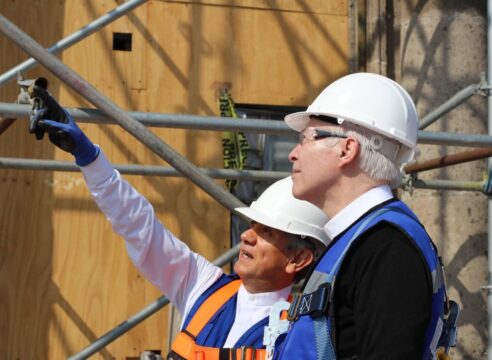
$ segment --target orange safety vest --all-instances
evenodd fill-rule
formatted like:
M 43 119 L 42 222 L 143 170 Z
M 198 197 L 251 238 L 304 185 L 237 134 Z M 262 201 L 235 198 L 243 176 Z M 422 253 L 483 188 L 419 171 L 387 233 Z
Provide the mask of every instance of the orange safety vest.
M 195 341 L 197 336 L 216 312 L 233 296 L 236 294 L 241 284 L 241 280 L 234 280 L 220 288 L 207 298 L 199 308 L 189 323 L 187 327 L 178 334 L 171 347 L 171 351 L 168 355 L 168 360 L 265 360 L 266 356 L 266 349 L 256 349 L 251 347 L 231 348 L 216 348 L 197 345 Z

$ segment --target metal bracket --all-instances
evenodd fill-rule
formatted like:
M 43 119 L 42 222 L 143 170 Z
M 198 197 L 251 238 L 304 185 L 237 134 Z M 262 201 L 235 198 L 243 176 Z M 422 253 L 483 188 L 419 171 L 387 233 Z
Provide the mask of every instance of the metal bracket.
M 282 312 L 288 310 L 290 306 L 290 303 L 286 301 L 279 301 L 272 306 L 270 311 L 269 322 L 268 326 L 265 327 L 264 332 L 264 337 L 263 342 L 266 347 L 266 360 L 270 360 L 273 359 L 273 355 L 275 348 L 275 343 L 278 337 L 282 334 L 286 333 L 288 329 L 289 325 L 289 321 L 281 319 Z
M 486 291 L 490 293 L 492 290 L 492 285 L 483 285 L 485 286 L 480 286 L 480 289 L 484 291 Z
M 406 191 L 412 196 L 415 188 L 414 183 L 414 182 L 417 178 L 417 173 L 415 173 L 406 176 L 403 181 L 403 190 Z
M 18 95 L 16 103 L 21 104 L 31 104 L 31 100 L 28 91 L 29 86 L 31 86 L 35 81 L 35 79 L 24 79 L 21 73 L 18 73 L 17 82 L 20 88 L 20 92 Z
M 483 193 L 489 196 L 492 195 L 492 167 L 490 167 L 485 175 L 486 175 L 483 184 Z
M 477 91 L 477 94 L 487 97 L 490 96 L 491 90 L 492 90 L 492 86 L 489 85 L 487 79 L 485 71 L 480 74 L 480 80 L 479 87 Z

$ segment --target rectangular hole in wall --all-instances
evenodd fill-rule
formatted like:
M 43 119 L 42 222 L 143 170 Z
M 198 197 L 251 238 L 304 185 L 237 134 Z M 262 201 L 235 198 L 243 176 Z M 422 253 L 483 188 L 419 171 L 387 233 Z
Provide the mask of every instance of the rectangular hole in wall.
M 113 50 L 118 51 L 132 51 L 132 34 L 130 33 L 119 33 L 115 32 L 114 34 L 113 32 Z

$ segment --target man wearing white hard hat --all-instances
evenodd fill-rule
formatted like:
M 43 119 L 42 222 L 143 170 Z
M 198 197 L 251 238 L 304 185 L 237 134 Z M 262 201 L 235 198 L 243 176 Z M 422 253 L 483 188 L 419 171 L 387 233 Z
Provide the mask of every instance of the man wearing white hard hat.
M 291 327 L 280 353 L 281 359 L 433 359 L 441 332 L 445 292 L 442 271 L 435 247 L 414 213 L 404 204 L 393 196 L 392 187 L 399 185 L 402 166 L 418 155 L 417 142 L 418 117 L 415 106 L 410 96 L 399 84 L 381 75 L 366 73 L 356 73 L 341 78 L 325 88 L 305 112 L 290 114 L 285 117 L 286 123 L 300 134 L 299 143 L 288 157 L 292 163 L 293 193 L 296 198 L 308 201 L 323 210 L 331 220 L 323 227 L 332 241 L 305 284 L 303 291 L 293 302 L 301 305 L 290 310 Z M 319 297 L 320 292 L 327 294 L 326 301 L 314 304 L 311 300 Z
M 266 353 L 263 343 L 264 329 L 268 322 L 272 305 L 289 297 L 293 283 L 300 279 L 328 243 L 328 237 L 322 228 L 328 219 L 320 209 L 306 201 L 295 199 L 292 195 L 292 179 L 288 177 L 273 184 L 249 207 L 235 209 L 251 221 L 250 229 L 242 233 L 239 257 L 234 267 L 235 274 L 227 275 L 219 268 L 200 255 L 191 251 L 187 245 L 175 237 L 156 217 L 152 205 L 120 176 L 119 172 L 112 167 L 100 149 L 90 141 L 67 113 L 67 123 L 54 122 L 48 119 L 38 119 L 36 125 L 48 132 L 53 143 L 67 152 L 60 139 L 73 145 L 70 150 L 81 170 L 93 198 L 111 223 L 115 231 L 125 239 L 129 257 L 150 282 L 159 288 L 179 310 L 183 317 L 182 331 L 176 338 L 167 359 L 265 359 Z

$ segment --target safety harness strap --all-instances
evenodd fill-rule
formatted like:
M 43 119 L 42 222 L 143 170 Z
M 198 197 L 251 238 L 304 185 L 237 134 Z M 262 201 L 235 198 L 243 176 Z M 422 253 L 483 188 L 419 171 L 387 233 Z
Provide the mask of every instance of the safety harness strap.
M 241 284 L 241 280 L 235 280 L 220 288 L 210 296 L 207 299 L 197 311 L 186 328 L 186 332 L 195 338 L 200 332 L 216 312 L 237 292 Z
M 319 274 L 323 276 L 316 276 L 309 280 L 302 295 L 293 301 L 289 311 L 289 318 L 295 321 L 299 316 L 309 314 L 313 320 L 314 333 L 316 348 L 316 360 L 336 360 L 334 342 L 331 336 L 335 335 L 329 332 L 329 327 L 333 325 L 332 319 L 326 317 L 330 302 L 332 301 L 332 288 L 337 273 L 350 246 L 358 237 L 361 233 L 365 231 L 372 220 L 386 212 L 389 211 L 388 207 L 379 209 L 370 215 L 360 223 L 357 229 L 348 240 L 347 245 L 332 268 L 330 274 Z
M 171 352 L 168 356 L 169 359 L 211 360 L 265 360 L 266 354 L 265 349 L 256 349 L 251 347 L 231 348 L 216 348 L 198 345 L 195 342 L 197 336 L 214 315 L 230 298 L 236 294 L 241 284 L 241 280 L 237 279 L 227 283 L 209 296 L 198 309 L 186 328 L 177 335 L 171 347 Z

